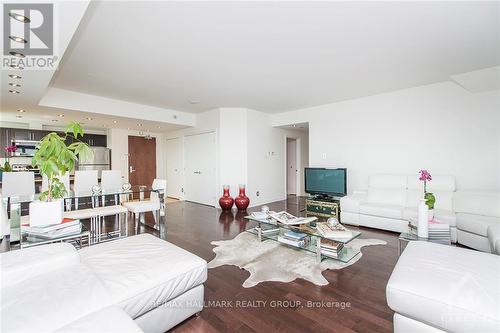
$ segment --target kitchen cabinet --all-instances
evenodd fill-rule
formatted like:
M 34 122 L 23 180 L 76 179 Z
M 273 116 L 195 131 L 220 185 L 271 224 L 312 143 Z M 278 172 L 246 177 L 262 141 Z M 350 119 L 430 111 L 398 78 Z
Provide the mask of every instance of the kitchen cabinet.
M 40 141 L 45 135 L 49 133 L 48 131 L 41 130 L 19 129 L 9 129 L 12 131 L 11 138 L 12 140 L 17 141 Z
M 0 157 L 3 158 L 8 157 L 4 147 L 6 147 L 11 145 L 11 140 L 10 136 L 11 132 L 11 129 L 7 128 L 0 128 Z
M 107 136 L 105 135 L 91 134 L 85 134 L 80 140 L 87 143 L 89 146 L 93 146 L 106 147 L 107 145 Z

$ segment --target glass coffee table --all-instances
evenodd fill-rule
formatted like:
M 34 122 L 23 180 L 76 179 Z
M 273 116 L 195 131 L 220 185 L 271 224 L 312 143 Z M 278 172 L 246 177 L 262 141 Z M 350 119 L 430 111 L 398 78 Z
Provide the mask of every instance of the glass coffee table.
M 347 238 L 327 238 L 323 236 L 316 230 L 314 226 L 318 221 L 310 223 L 294 226 L 283 224 L 278 222 L 272 218 L 262 218 L 260 219 L 250 215 L 245 217 L 247 219 L 251 221 L 257 222 L 258 225 L 254 228 L 245 231 L 254 234 L 258 237 L 259 241 L 268 240 L 276 241 L 285 246 L 291 247 L 295 249 L 306 251 L 316 254 L 317 261 L 320 262 L 325 258 L 336 260 L 343 262 L 348 262 L 361 252 L 360 250 L 356 250 L 348 246 L 343 246 L 342 248 L 335 257 L 324 254 L 321 250 L 321 240 L 332 240 L 345 245 L 361 235 L 361 232 L 349 229 L 353 234 Z M 287 231 L 291 231 L 306 234 L 309 240 L 304 246 L 295 246 L 284 243 L 279 240 Z

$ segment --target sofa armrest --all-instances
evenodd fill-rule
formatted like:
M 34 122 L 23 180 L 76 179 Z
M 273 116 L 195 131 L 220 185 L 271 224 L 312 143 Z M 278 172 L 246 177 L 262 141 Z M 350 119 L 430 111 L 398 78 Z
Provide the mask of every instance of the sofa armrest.
M 342 197 L 340 201 L 340 207 L 342 212 L 359 213 L 359 205 L 366 200 L 367 192 L 363 191 L 353 191 L 353 193 L 347 196 Z
M 80 257 L 73 245 L 66 243 L 56 243 L 19 250 L 11 251 L 0 254 L 0 264 L 1 270 L 0 274 L 1 284 L 1 289 L 35 277 L 55 270 L 79 264 L 80 262 Z
M 488 239 L 490 243 L 492 253 L 500 255 L 500 225 L 497 224 L 488 226 L 487 233 Z

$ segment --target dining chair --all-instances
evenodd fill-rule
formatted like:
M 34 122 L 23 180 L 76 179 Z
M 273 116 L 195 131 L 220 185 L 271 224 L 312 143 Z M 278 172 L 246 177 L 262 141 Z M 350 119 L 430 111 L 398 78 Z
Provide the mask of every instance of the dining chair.
M 161 203 L 158 193 L 153 191 L 150 195 L 150 199 L 146 200 L 124 202 L 123 206 L 127 208 L 128 212 L 133 214 L 134 219 L 137 231 L 139 230 L 139 221 L 143 221 L 143 217 L 146 212 L 152 212 L 155 220 L 155 226 L 158 222 L 158 220 L 161 216 L 161 212 L 164 207 Z M 166 191 L 166 180 L 162 179 L 154 179 L 152 186 L 152 190 L 162 190 L 163 196 Z
M 10 204 L 10 197 L 25 196 L 35 196 L 35 183 L 34 172 L 4 172 L 2 175 L 2 196 L 7 199 L 7 208 Z M 29 223 L 29 215 L 21 216 L 20 204 L 16 204 L 16 206 L 11 208 L 10 214 L 14 211 L 19 209 L 20 219 L 20 224 L 24 224 Z M 9 228 L 6 232 L 10 233 L 10 222 L 9 224 Z M 10 219 L 10 216 L 6 216 Z
M 69 172 L 67 172 L 63 175 L 58 176 L 58 178 L 63 184 L 64 185 L 67 192 L 67 196 L 70 196 L 71 191 L 70 188 L 70 177 Z M 41 192 L 44 192 L 48 190 L 48 179 L 46 175 L 43 175 L 42 178 Z M 71 210 L 72 206 L 72 201 L 70 198 L 66 198 L 68 199 L 65 199 L 65 207 L 67 211 Z
M 98 185 L 98 170 L 76 170 L 74 176 L 74 186 L 73 188 L 75 196 L 75 209 L 78 209 L 79 205 L 79 195 L 88 194 L 92 193 L 92 188 L 96 185 Z M 92 205 L 94 208 L 95 204 L 94 199 L 92 199 Z
M 117 192 L 121 190 L 122 182 L 122 176 L 120 170 L 102 170 L 101 179 L 101 187 L 104 194 L 112 192 Z M 119 204 L 119 195 L 115 193 L 114 200 L 115 204 Z M 105 194 L 102 197 L 102 205 L 105 206 Z

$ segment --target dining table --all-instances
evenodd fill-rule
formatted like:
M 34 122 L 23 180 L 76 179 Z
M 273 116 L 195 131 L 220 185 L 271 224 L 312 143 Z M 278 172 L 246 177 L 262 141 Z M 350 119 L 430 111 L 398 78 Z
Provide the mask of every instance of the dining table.
M 82 207 L 87 208 L 102 207 L 111 204 L 121 204 L 122 202 L 136 200 L 148 200 L 152 193 L 156 193 L 160 204 L 159 221 L 153 226 L 146 225 L 159 231 L 159 238 L 166 239 L 166 227 L 164 197 L 164 190 L 144 185 L 135 185 L 133 186 L 107 190 L 95 189 L 92 191 L 68 191 L 61 200 L 63 201 L 62 206 L 65 211 L 71 211 L 79 209 Z M 2 197 L 3 204 L 7 209 L 7 215 L 9 219 L 10 229 L 10 234 L 7 238 L 11 249 L 29 246 L 33 246 L 33 239 L 30 239 L 23 234 L 22 226 L 29 222 L 29 203 L 39 200 L 40 192 L 33 195 Z M 85 234 L 89 230 L 83 229 L 80 236 L 86 236 Z M 75 206 L 78 201 L 78 207 Z M 145 224 L 145 221 L 140 221 Z

